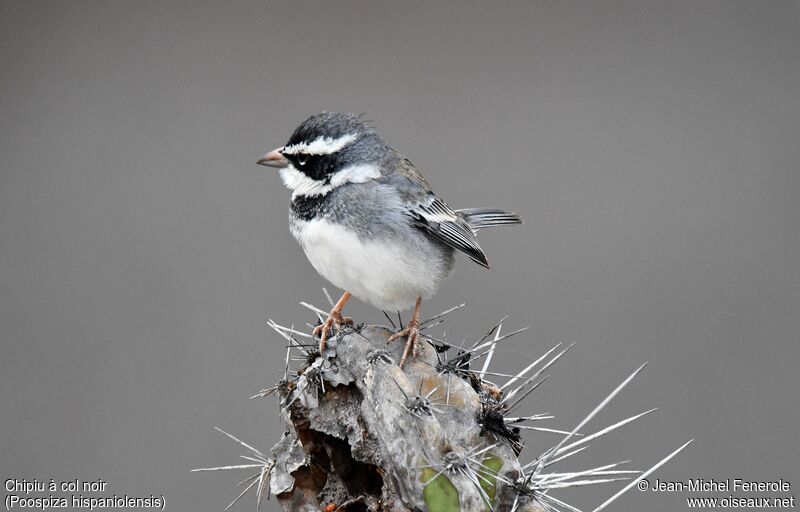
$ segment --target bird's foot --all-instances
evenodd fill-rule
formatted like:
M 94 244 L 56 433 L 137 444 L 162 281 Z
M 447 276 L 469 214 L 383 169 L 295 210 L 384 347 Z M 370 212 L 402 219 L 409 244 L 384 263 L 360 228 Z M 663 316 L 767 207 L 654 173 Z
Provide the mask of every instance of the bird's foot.
M 416 319 L 412 319 L 407 326 L 389 337 L 388 342 L 391 342 L 397 339 L 406 338 L 406 342 L 400 362 L 398 366 L 402 369 L 409 355 L 413 355 L 416 358 L 418 346 L 419 346 L 419 321 Z
M 354 321 L 350 318 L 341 315 L 341 311 L 334 308 L 329 314 L 326 320 L 321 324 L 315 327 L 312 334 L 320 337 L 319 349 L 320 355 L 322 355 L 331 331 L 335 326 L 338 330 L 343 325 L 353 325 Z

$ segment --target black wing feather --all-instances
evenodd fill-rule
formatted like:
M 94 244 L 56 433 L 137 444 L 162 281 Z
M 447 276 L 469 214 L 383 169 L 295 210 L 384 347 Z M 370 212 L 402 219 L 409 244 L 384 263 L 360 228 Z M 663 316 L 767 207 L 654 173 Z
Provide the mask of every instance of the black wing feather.
M 487 259 L 483 251 L 480 247 L 473 231 L 469 224 L 454 212 L 440 199 L 434 195 L 430 193 L 427 204 L 419 204 L 412 212 L 416 226 L 448 245 L 464 253 L 471 259 L 482 266 L 489 268 Z

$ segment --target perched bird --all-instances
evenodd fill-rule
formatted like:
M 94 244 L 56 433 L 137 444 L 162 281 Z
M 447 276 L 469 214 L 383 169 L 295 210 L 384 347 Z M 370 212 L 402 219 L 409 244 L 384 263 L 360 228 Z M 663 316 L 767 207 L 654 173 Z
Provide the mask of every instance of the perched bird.
M 481 266 L 489 268 L 487 259 L 476 238 L 477 230 L 491 226 L 522 223 L 519 216 L 502 210 L 487 208 L 453 210 L 434 193 L 426 180 L 410 161 L 389 145 L 356 114 L 323 112 L 311 116 L 296 128 L 285 145 L 267 153 L 256 163 L 278 169 L 283 182 L 291 191 L 290 228 L 312 265 L 324 278 L 345 291 L 324 322 L 313 331 L 319 336 L 321 352 L 333 327 L 353 322 L 341 314 L 350 294 L 384 311 L 401 311 L 414 305 L 413 315 L 406 327 L 390 337 L 390 341 L 403 337 L 407 338 L 400 364 L 401 368 L 418 343 L 421 300 L 432 297 L 453 268 L 455 250 L 461 251 Z

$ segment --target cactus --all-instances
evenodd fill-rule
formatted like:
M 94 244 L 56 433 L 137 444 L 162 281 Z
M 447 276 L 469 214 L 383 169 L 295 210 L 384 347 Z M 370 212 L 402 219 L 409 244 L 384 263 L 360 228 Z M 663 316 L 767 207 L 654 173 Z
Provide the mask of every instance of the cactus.
M 316 342 L 308 334 L 270 322 L 270 326 L 288 342 L 283 380 L 255 396 L 277 395 L 286 429 L 282 439 L 272 448 L 269 456 L 227 433 L 222 432 L 247 449 L 249 464 L 198 469 L 203 472 L 227 469 L 250 469 L 256 472 L 240 483 L 246 487 L 228 507 L 254 487 L 258 505 L 271 491 L 285 512 L 335 511 L 526 512 L 578 510 L 552 494 L 556 489 L 633 479 L 627 486 L 595 510 L 599 511 L 684 448 L 685 444 L 646 472 L 619 469 L 623 462 L 572 472 L 552 472 L 551 466 L 587 448 L 587 443 L 654 411 L 646 411 L 585 436 L 581 430 L 644 366 L 635 371 L 575 428 L 566 432 L 538 425 L 551 415 L 516 415 L 516 409 L 546 378 L 543 373 L 572 347 L 557 345 L 516 374 L 493 373 L 487 370 L 495 350 L 523 329 L 501 336 L 502 324 L 495 325 L 486 335 L 467 347 L 459 347 L 427 335 L 416 356 L 402 370 L 397 366 L 403 343 L 386 344 L 393 330 L 378 326 L 344 327 L 333 335 L 322 355 L 316 349 Z M 561 441 L 527 464 L 519 462 L 522 429 L 562 434 Z M 459 306 L 421 323 L 426 332 Z M 293 358 L 302 364 L 293 376 L 288 369 Z M 320 315 L 325 312 L 307 304 L 302 304 Z M 490 381 L 495 377 L 506 380 L 501 385 Z

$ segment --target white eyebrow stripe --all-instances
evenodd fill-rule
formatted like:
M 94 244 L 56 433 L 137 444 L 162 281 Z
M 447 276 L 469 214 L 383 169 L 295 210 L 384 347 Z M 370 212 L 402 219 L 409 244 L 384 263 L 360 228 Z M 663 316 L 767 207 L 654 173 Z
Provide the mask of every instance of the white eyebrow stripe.
M 356 140 L 358 134 L 352 133 L 341 136 L 335 139 L 323 136 L 316 139 L 309 143 L 300 143 L 284 147 L 280 153 L 292 155 L 299 153 L 304 153 L 312 155 L 326 155 L 334 153 Z

